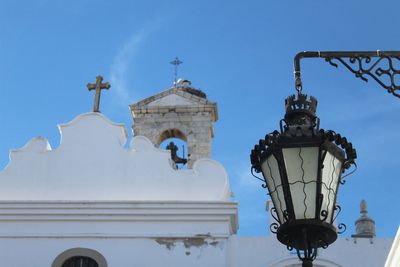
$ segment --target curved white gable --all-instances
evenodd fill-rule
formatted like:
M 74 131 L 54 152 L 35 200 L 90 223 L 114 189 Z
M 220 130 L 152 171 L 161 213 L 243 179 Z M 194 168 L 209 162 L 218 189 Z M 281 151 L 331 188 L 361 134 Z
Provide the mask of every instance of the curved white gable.
M 87 113 L 78 116 L 69 123 L 59 126 L 62 138 L 58 149 L 52 150 L 46 139 L 41 137 L 35 138 L 28 142 L 23 148 L 11 151 L 9 164 L 0 174 L 0 200 L 109 200 L 192 201 L 229 201 L 230 195 L 228 177 L 222 165 L 212 159 L 202 159 L 195 162 L 193 169 L 181 170 L 176 170 L 171 167 L 170 152 L 156 148 L 148 139 L 142 136 L 134 137 L 129 148 L 124 148 L 127 138 L 125 126 L 120 124 L 115 124 L 100 113 Z

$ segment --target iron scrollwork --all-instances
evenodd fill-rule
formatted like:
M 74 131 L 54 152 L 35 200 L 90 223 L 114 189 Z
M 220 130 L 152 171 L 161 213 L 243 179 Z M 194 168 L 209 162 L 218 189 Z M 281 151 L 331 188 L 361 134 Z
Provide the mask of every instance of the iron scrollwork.
M 345 232 L 347 227 L 346 226 L 344 223 L 340 223 L 339 225 L 338 223 L 338 234 L 341 234 Z
M 278 218 L 277 212 L 275 207 L 272 207 L 270 211 L 270 213 L 273 219 L 278 223 L 280 223 L 280 220 Z
M 278 223 L 273 223 L 271 224 L 270 225 L 270 231 L 274 234 L 276 234 L 279 227 Z
M 328 216 L 328 212 L 325 210 L 321 210 L 320 215 L 320 219 L 321 221 L 325 221 L 326 220 Z
M 332 61 L 336 60 L 346 67 L 350 71 L 358 78 L 362 79 L 363 81 L 367 82 L 368 80 L 365 76 L 369 76 L 373 79 L 390 93 L 397 97 L 400 97 L 400 93 L 395 92 L 400 89 L 400 85 L 396 85 L 395 80 L 395 75 L 400 75 L 400 70 L 396 69 L 394 66 L 393 60 L 395 59 L 400 62 L 400 57 L 381 57 L 376 59 L 375 62 L 371 63 L 372 60 L 371 57 L 365 57 L 359 56 L 357 57 L 349 57 L 347 62 L 344 58 L 336 57 L 328 58 L 324 59 L 331 65 L 337 68 L 338 64 Z M 385 60 L 387 60 L 387 68 L 379 67 L 382 62 L 383 65 Z M 389 78 L 387 82 L 383 81 L 383 79 L 385 76 Z
M 325 61 L 336 68 L 341 64 L 358 78 L 359 78 L 367 82 L 369 77 L 375 80 L 382 87 L 395 96 L 400 98 L 400 51 L 376 51 L 354 51 L 332 52 L 301 52 L 296 55 L 295 60 L 295 82 L 297 91 L 301 93 L 302 87 L 300 68 L 300 60 L 303 58 L 325 58 Z
M 332 222 L 336 221 L 336 219 L 341 212 L 342 209 L 341 209 L 340 205 L 336 204 L 334 210 L 335 215 L 332 221 Z

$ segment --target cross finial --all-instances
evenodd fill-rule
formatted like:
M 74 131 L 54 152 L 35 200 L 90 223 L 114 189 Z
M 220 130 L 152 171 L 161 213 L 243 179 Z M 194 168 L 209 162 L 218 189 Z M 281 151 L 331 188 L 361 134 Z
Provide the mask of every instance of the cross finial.
M 175 68 L 174 73 L 174 86 L 176 87 L 177 82 L 178 66 L 183 63 L 177 56 L 173 61 L 170 62 L 170 64 L 174 65 Z
M 99 75 L 96 78 L 96 83 L 93 84 L 89 83 L 88 82 L 87 87 L 89 91 L 94 90 L 96 91 L 95 96 L 95 98 L 93 112 L 99 112 L 100 98 L 101 90 L 104 89 L 109 89 L 111 86 L 108 82 L 104 83 L 102 83 L 103 79 L 103 77 Z

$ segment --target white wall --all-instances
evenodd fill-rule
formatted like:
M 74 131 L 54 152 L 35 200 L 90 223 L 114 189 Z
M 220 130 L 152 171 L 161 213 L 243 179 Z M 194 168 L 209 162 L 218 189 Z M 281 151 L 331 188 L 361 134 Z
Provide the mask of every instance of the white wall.
M 55 238 L 29 239 L 0 239 L 0 250 L 1 266 L 8 267 L 50 267 L 56 257 L 64 251 L 74 247 L 85 248 L 89 248 L 97 251 L 105 257 L 109 267 L 133 267 L 138 266 L 142 267 L 159 266 L 184 266 L 203 267 L 205 266 L 214 267 L 226 266 L 226 241 L 219 239 L 212 239 L 206 240 L 207 244 L 199 245 L 194 242 L 194 245 L 188 245 L 189 242 L 174 240 L 174 246 L 168 247 L 155 239 L 139 238 L 132 238 L 128 239 L 120 238 L 103 238 L 83 239 L 77 238 L 59 239 Z
M 333 267 L 379 267 L 383 266 L 393 240 L 391 239 L 384 239 L 344 238 L 340 238 L 326 249 L 322 249 L 318 250 L 317 260 L 314 262 L 316 266 Z M 286 267 L 301 263 L 297 258 L 295 251 L 291 252 L 287 250 L 285 246 L 278 242 L 275 236 L 271 234 L 265 237 L 249 237 L 233 236 L 230 238 L 229 247 L 230 262 L 228 266 L 233 267 Z
M 203 237 L 199 238 L 77 238 L 0 238 L 0 257 L 3 261 L 1 266 L 14 267 L 50 267 L 55 258 L 64 251 L 75 247 L 94 249 L 103 255 L 106 259 L 109 267 L 154 267 L 158 266 L 185 267 L 276 267 L 299 266 L 300 263 L 296 256 L 292 254 L 276 241 L 273 236 L 269 237 L 242 237 L 232 236 L 229 240 L 222 238 Z M 357 240 L 356 244 L 353 239 L 340 239 L 326 250 L 322 250 L 318 255 L 318 259 L 314 262 L 316 267 L 379 267 L 383 266 L 392 240 L 375 240 L 372 244 L 367 240 Z

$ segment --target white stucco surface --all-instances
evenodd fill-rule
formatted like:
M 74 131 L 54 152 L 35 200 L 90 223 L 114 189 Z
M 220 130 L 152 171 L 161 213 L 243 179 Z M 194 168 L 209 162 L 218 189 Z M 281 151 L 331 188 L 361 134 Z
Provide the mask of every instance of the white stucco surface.
M 301 263 L 297 257 L 296 252 L 287 250 L 285 246 L 278 242 L 275 235 L 270 235 L 262 237 L 254 237 L 232 236 L 229 240 L 229 262 L 228 266 L 233 267 L 300 267 Z M 314 262 L 314 267 L 382 267 L 384 263 L 391 245 L 392 239 L 347 238 L 343 238 L 339 237 L 336 242 L 331 245 L 326 249 L 319 249 L 317 258 Z
M 56 257 L 64 251 L 73 248 L 88 248 L 98 251 L 107 261 L 107 267 L 144 266 L 151 267 L 161 266 L 174 267 L 181 266 L 202 267 L 206 266 L 211 267 L 301 267 L 301 263 L 295 254 L 289 251 L 276 240 L 275 236 L 251 237 L 232 236 L 228 238 L 205 237 L 179 238 L 157 238 L 147 237 L 125 238 L 117 237 L 89 238 L 85 237 L 53 238 L 44 237 L 40 238 L 0 238 L 0 256 L 7 267 L 37 267 L 50 266 Z M 320 250 L 317 258 L 314 262 L 314 267 L 382 267 L 392 240 L 381 240 L 355 239 L 351 238 L 345 239 L 340 238 L 326 250 Z M 23 259 L 19 255 L 24 255 Z M 393 266 L 398 266 L 396 262 Z
M 78 116 L 70 122 L 59 126 L 61 137 L 61 141 L 58 149 L 52 150 L 47 140 L 41 137 L 30 140 L 23 148 L 10 151 L 10 161 L 6 168 L 0 172 L 0 200 L 107 200 L 174 201 L 178 200 L 191 201 L 229 201 L 230 193 L 227 173 L 222 165 L 212 159 L 200 159 L 195 162 L 192 169 L 182 170 L 175 170 L 172 166 L 169 151 L 156 148 L 146 137 L 140 136 L 134 137 L 128 148 L 124 148 L 127 138 L 125 126 L 113 123 L 100 113 L 87 113 Z
M 107 262 L 107 267 L 154 267 L 158 266 L 173 267 L 179 266 L 202 267 L 206 266 L 211 267 L 228 267 L 226 251 L 227 241 L 218 239 L 210 239 L 197 243 L 188 243 L 184 241 L 176 240 L 174 244 L 169 245 L 165 244 L 160 240 L 143 238 L 121 239 L 110 238 L 100 239 L 91 239 L 75 238 L 58 240 L 45 238 L 43 239 L 28 239 L 24 240 L 10 239 L 0 243 L 0 254 L 3 263 L 8 264 L 1 266 L 8 267 L 51 267 L 55 258 L 64 251 L 73 248 L 90 248 L 98 252 L 103 255 Z M 20 255 L 24 255 L 22 259 Z

